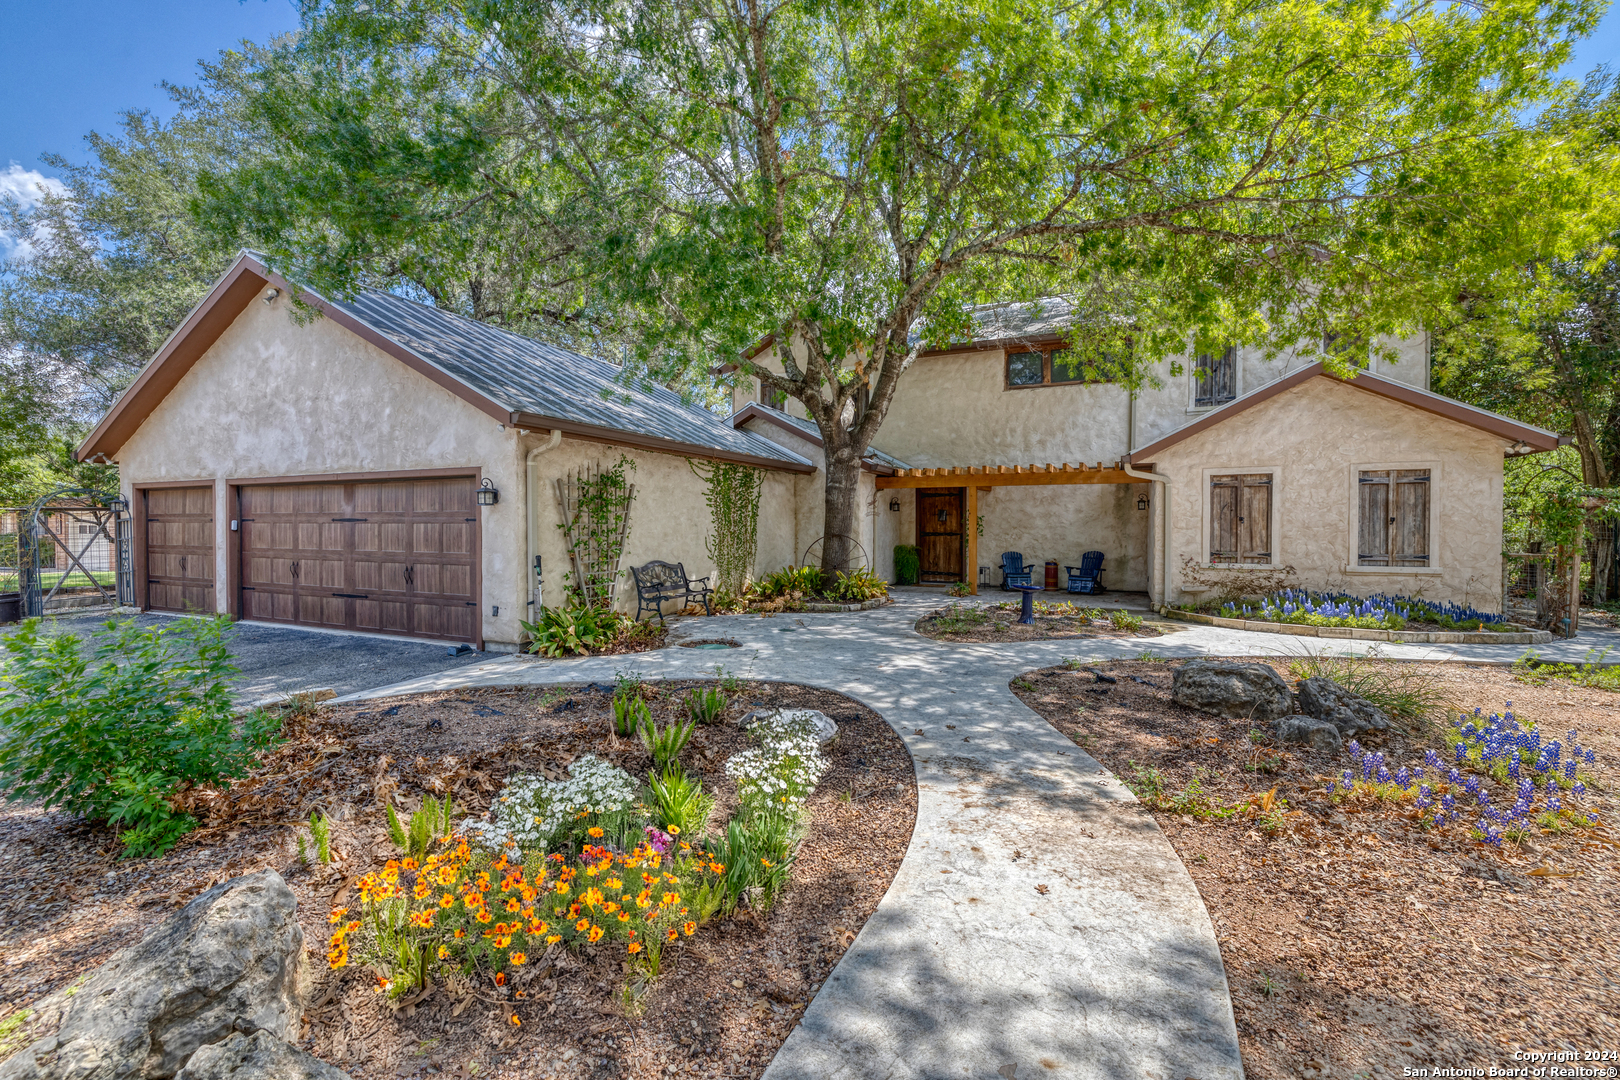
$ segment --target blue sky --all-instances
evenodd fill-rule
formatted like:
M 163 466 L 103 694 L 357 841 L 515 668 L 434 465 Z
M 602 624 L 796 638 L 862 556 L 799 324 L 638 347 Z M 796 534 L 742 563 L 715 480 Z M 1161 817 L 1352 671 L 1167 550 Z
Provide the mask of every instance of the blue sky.
M 144 107 L 167 117 L 169 102 L 158 83 L 193 81 L 198 59 L 211 58 L 245 38 L 259 42 L 296 28 L 299 20 L 292 0 L 0 0 L 0 25 L 6 45 L 0 83 L 0 188 L 27 198 L 41 183 L 49 184 L 51 171 L 40 162 L 40 154 L 52 150 L 78 162 L 85 159 L 83 137 L 89 130 L 114 130 L 120 111 Z M 1570 70 L 1573 75 L 1620 59 L 1620 9 L 1611 9 L 1597 34 L 1580 44 Z

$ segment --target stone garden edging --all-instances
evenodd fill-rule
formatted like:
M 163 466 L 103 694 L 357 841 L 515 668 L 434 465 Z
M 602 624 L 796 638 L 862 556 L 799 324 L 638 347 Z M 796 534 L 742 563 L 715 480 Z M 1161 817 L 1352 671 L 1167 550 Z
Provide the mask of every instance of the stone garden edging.
M 1425 644 L 1486 644 L 1523 645 L 1548 643 L 1553 640 L 1552 632 L 1544 630 L 1528 630 L 1517 632 L 1459 631 L 1399 631 L 1268 622 L 1218 617 L 1161 606 L 1158 611 L 1162 617 L 1236 630 L 1313 637 Z
M 801 611 L 811 613 L 843 613 L 872 610 L 886 605 L 892 602 L 890 598 L 885 596 L 857 603 L 829 603 L 807 602 L 803 604 Z

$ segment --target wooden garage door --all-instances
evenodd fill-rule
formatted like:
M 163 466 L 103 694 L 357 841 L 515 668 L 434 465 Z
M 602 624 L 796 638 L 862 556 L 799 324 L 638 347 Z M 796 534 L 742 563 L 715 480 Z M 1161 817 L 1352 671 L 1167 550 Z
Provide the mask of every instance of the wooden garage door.
M 464 641 L 476 641 L 475 542 L 477 523 L 474 479 L 467 477 L 414 480 L 245 486 L 240 489 L 242 613 L 246 619 Z
M 145 491 L 146 523 L 146 597 L 149 610 L 214 613 L 216 609 L 214 540 L 213 488 L 201 487 L 154 489 Z

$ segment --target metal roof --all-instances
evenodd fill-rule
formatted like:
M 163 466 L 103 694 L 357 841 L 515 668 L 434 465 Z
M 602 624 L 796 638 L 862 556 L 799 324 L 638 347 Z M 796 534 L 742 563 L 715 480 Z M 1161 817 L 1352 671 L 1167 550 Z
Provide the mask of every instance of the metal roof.
M 326 301 L 513 413 L 576 423 L 711 449 L 722 454 L 764 458 L 804 467 L 809 462 L 769 440 L 734 427 L 702 406 L 684 402 L 677 393 L 658 385 L 626 386 L 618 380 L 622 369 L 612 364 L 387 293 L 365 292 L 350 301 Z
M 990 304 L 971 309 L 974 341 L 1035 340 L 1056 336 L 1071 325 L 1076 315 L 1073 304 L 1064 297 L 1046 297 L 1034 301 Z
M 793 416 L 783 410 L 771 409 L 766 413 L 767 406 L 750 403 L 751 409 L 747 407 L 732 414 L 727 423 L 738 426 L 751 417 L 759 417 L 790 426 L 802 432 L 806 440 L 818 446 L 822 446 L 824 441 L 816 424 L 810 420 Z M 869 447 L 863 454 L 863 460 L 875 461 L 898 471 L 911 468 L 908 464 L 874 447 Z

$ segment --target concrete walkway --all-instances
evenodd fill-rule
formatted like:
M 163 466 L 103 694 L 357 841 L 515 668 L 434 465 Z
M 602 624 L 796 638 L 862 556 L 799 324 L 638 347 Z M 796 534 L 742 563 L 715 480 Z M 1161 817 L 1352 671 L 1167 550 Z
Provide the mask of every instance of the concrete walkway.
M 912 840 L 894 883 L 765 1073 L 767 1080 L 1038 1077 L 1234 1080 L 1243 1074 L 1226 980 L 1213 930 L 1195 885 L 1152 818 L 1112 775 L 1017 700 L 1007 687 L 1016 674 L 1070 657 L 1131 658 L 1149 650 L 1160 656 L 1297 654 L 1325 640 L 1194 627 L 1158 638 L 953 645 L 925 639 L 910 629 L 941 597 L 906 595 L 887 608 L 851 615 L 732 616 L 685 621 L 671 639 L 731 637 L 744 645 L 734 650 L 668 649 L 629 656 L 546 662 L 506 657 L 354 695 L 376 697 L 477 685 L 522 685 L 606 680 L 618 669 L 657 679 L 713 675 L 716 663 L 743 677 L 805 683 L 845 693 L 878 711 L 904 739 L 915 761 L 920 803 Z M 1390 657 L 1512 662 L 1522 646 L 1383 646 L 1378 651 Z M 1584 659 L 1592 637 L 1538 649 L 1547 658 Z M 1333 641 L 1333 647 L 1363 652 L 1373 643 Z

